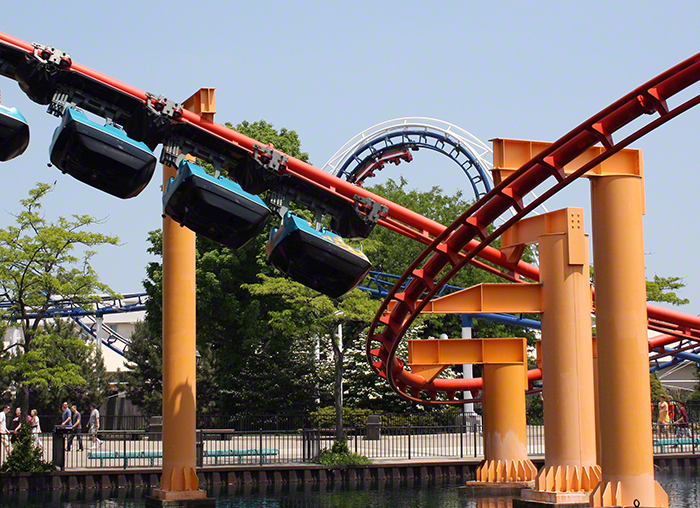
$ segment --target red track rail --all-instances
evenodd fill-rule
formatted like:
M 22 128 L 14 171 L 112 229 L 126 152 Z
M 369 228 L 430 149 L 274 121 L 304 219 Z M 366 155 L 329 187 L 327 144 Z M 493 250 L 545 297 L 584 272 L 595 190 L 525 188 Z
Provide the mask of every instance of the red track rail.
M 600 162 L 645 134 L 698 103 L 698 96 L 669 112 L 665 101 L 700 79 L 700 55 L 696 55 L 627 95 L 563 137 L 542 154 L 527 163 L 518 171 L 481 199 L 449 228 L 290 156 L 286 170 L 292 176 L 306 181 L 321 189 L 352 201 L 356 195 L 370 198 L 389 207 L 388 217 L 379 222 L 384 226 L 429 246 L 407 271 L 384 303 L 372 324 L 370 340 L 380 346 L 373 351 L 368 341 L 368 355 L 374 358 L 373 365 L 377 372 L 388 377 L 393 387 L 397 387 L 394 372 L 401 377 L 399 384 L 431 392 L 442 391 L 453 394 L 457 391 L 478 389 L 481 383 L 471 380 L 451 380 L 445 385 L 426 384 L 422 378 L 408 373 L 394 357 L 395 347 L 422 304 L 417 300 L 423 290 L 429 290 L 431 297 L 465 262 L 493 272 L 493 268 L 477 260 L 477 256 L 510 272 L 534 281 L 539 279 L 539 268 L 523 262 L 509 263 L 504 254 L 488 245 L 500 232 L 579 176 L 589 167 Z M 649 305 L 648 314 L 656 329 L 670 333 L 700 336 L 700 317 Z M 182 116 L 172 121 L 187 123 L 252 153 L 258 141 L 184 110 Z M 69 69 L 144 102 L 148 100 L 146 92 L 72 61 Z M 599 142 L 605 146 L 606 152 L 569 178 L 561 175 L 560 168 L 584 150 Z M 612 144 L 612 133 L 645 113 L 659 113 L 659 118 L 618 144 Z M 522 209 L 521 197 L 553 175 L 558 183 L 542 195 L 539 200 Z M 486 226 L 512 206 L 518 213 L 503 226 L 481 241 L 474 240 L 479 233 L 485 236 Z M 0 43 L 33 54 L 33 45 L 0 31 Z M 374 330 L 383 321 L 382 314 L 391 299 L 400 301 L 386 324 L 384 332 L 375 334 Z M 397 295 L 396 290 L 409 276 L 416 277 L 402 295 Z M 453 267 L 440 281 L 435 279 L 448 263 Z M 510 274 L 494 271 L 504 278 L 517 280 Z
M 437 379 L 429 383 L 422 377 L 408 372 L 395 354 L 402 337 L 428 302 L 462 267 L 513 224 L 525 216 L 537 206 L 591 169 L 652 130 L 700 103 L 700 94 L 673 109 L 669 109 L 666 100 L 700 80 L 700 53 L 636 89 L 576 128 L 525 164 L 480 200 L 437 237 L 409 267 L 383 302 L 370 328 L 367 343 L 367 356 L 376 373 L 387 378 L 392 388 L 407 399 L 423 403 L 456 404 L 465 402 L 455 397 L 461 392 L 477 390 L 481 385 L 481 379 Z M 660 322 L 697 329 L 700 319 L 650 305 L 647 311 L 650 317 Z M 599 143 L 603 144 L 604 152 L 569 176 L 561 169 L 589 148 Z M 655 119 L 617 143 L 612 138 L 613 134 L 637 118 L 655 113 Z M 524 207 L 522 197 L 540 186 L 553 182 L 536 200 Z M 510 209 L 516 213 L 488 235 L 486 228 Z M 481 239 L 476 247 L 469 247 L 477 237 Z M 403 293 L 397 292 L 410 279 Z M 386 311 L 392 302 L 396 303 L 390 312 Z

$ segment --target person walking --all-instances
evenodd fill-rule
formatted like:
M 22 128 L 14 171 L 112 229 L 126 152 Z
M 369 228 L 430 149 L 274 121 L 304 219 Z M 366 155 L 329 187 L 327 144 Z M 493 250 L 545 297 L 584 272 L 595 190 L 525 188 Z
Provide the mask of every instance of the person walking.
M 61 419 L 61 423 L 60 425 L 64 428 L 70 428 L 72 415 L 67 402 L 63 402 L 61 406 L 62 414 Z
M 90 411 L 91 409 L 88 425 L 88 432 L 90 436 L 92 441 L 92 446 L 88 449 L 94 449 L 98 446 L 101 446 L 103 442 L 97 437 L 100 425 L 100 416 L 99 411 L 94 403 L 90 404 Z
M 32 409 L 30 412 L 30 420 L 31 431 L 34 437 L 34 445 L 43 451 L 43 444 L 40 438 L 41 431 L 40 420 L 36 409 Z
M 71 408 L 72 413 L 71 424 L 71 434 L 68 440 L 66 451 L 71 451 L 71 446 L 74 438 L 77 438 L 78 446 L 78 451 L 83 451 L 82 432 L 81 414 L 78 411 L 76 405 L 72 405 Z
M 676 401 L 676 416 L 679 416 L 679 418 L 673 422 L 676 426 L 676 437 L 679 438 L 690 437 L 689 420 L 687 412 L 682 401 Z
M 4 405 L 2 411 L 0 411 L 0 441 L 2 446 L 5 450 L 8 456 L 11 452 L 10 439 L 9 432 L 7 426 L 7 416 L 10 410 L 10 405 Z
M 659 437 L 666 436 L 670 420 L 668 413 L 668 404 L 666 401 L 666 396 L 661 394 L 660 399 L 658 406 L 658 410 L 657 429 Z
M 22 425 L 22 421 L 21 408 L 18 406 L 15 410 L 15 414 L 11 422 L 10 433 L 12 434 L 11 439 L 10 437 L 11 442 L 15 442 L 17 438 L 17 434 Z

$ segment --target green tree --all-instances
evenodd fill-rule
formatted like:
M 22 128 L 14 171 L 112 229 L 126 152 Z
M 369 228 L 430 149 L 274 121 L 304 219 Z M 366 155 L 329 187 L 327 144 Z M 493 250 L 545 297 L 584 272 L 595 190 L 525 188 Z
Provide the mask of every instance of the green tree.
M 32 408 L 37 409 L 40 414 L 56 412 L 62 401 L 70 401 L 86 409 L 90 402 L 104 400 L 108 387 L 108 377 L 101 352 L 94 340 L 88 339 L 81 335 L 76 325 L 64 319 L 46 320 L 35 336 L 32 350 L 19 361 L 14 357 L 7 358 L 5 367 L 8 374 L 3 377 L 8 386 L 12 387 L 12 379 L 19 374 L 29 387 L 29 397 L 32 402 Z
M 24 424 L 20 428 L 16 435 L 17 438 L 13 445 L 12 450 L 7 459 L 0 467 L 0 472 L 25 473 L 38 473 L 56 471 L 56 466 L 52 463 L 48 462 L 43 459 L 43 450 L 35 445 L 34 440 L 30 425 Z M 24 419 L 24 412 L 22 417 Z
M 666 391 L 663 387 L 656 373 L 650 374 L 650 379 L 651 401 L 658 401 L 661 395 L 667 395 Z
M 681 277 L 660 277 L 655 274 L 653 280 L 646 280 L 647 301 L 669 303 L 677 306 L 689 304 L 691 300 L 681 298 L 677 296 L 676 291 L 683 289 L 686 285 Z
M 21 200 L 22 211 L 15 216 L 16 224 L 0 230 L 0 297 L 9 305 L 1 311 L 1 318 L 13 320 L 22 332 L 22 339 L 7 346 L 3 352 L 6 360 L 2 365 L 2 373 L 13 380 L 12 390 L 18 393 L 24 410 L 28 409 L 30 388 L 50 384 L 58 379 L 77 379 L 78 371 L 74 365 L 62 365 L 46 355 L 47 348 L 39 346 L 50 341 L 40 339 L 39 328 L 46 318 L 50 308 L 63 301 L 69 301 L 84 306 L 90 306 L 98 293 L 114 294 L 109 287 L 100 282 L 90 263 L 97 246 L 118 244 L 118 237 L 89 231 L 104 222 L 87 215 L 73 215 L 69 218 L 60 217 L 54 222 L 47 221 L 42 212 L 42 200 L 52 189 L 51 185 L 39 183 L 29 193 L 29 197 Z M 37 371 L 36 366 L 48 366 Z
M 162 339 L 160 334 L 154 334 L 145 322 L 137 322 L 133 333 L 130 338 L 130 346 L 125 350 L 124 355 L 128 369 L 120 375 L 130 400 L 139 407 L 142 413 L 148 416 L 162 415 Z
M 345 355 L 350 345 L 359 342 L 363 337 L 363 333 L 377 310 L 378 302 L 371 300 L 368 294 L 356 289 L 349 292 L 337 299 L 333 299 L 286 278 L 260 275 L 261 283 L 244 285 L 254 296 L 272 296 L 280 299 L 280 304 L 267 313 L 267 324 L 275 335 L 286 337 L 298 337 L 308 344 L 318 340 L 332 351 L 333 381 L 333 394 L 336 417 L 336 441 L 340 442 L 343 438 L 343 378 L 345 370 Z

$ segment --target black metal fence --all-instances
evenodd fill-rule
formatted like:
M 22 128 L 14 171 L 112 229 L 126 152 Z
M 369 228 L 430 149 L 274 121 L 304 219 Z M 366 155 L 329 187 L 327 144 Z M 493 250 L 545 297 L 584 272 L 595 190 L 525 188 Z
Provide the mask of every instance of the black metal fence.
M 242 431 L 256 431 L 260 429 L 272 431 L 294 431 L 306 428 L 326 428 L 335 425 L 335 415 L 326 413 L 313 413 L 304 415 L 281 415 L 277 414 L 265 415 L 199 415 L 197 419 L 197 427 L 201 429 L 224 429 Z M 472 413 L 429 412 L 427 413 L 408 413 L 404 414 L 384 413 L 379 414 L 382 424 L 388 426 L 445 426 L 454 425 L 461 421 L 480 421 L 480 416 Z M 101 415 L 100 420 L 102 430 L 129 431 L 148 431 L 152 419 L 146 416 L 120 415 Z M 348 411 L 343 417 L 343 427 L 364 427 L 370 414 L 366 411 L 355 413 Z M 40 415 L 42 428 L 51 429 L 62 422 L 60 414 Z M 87 426 L 89 414 L 84 414 L 82 418 L 83 428 Z
M 224 429 L 201 429 L 197 431 L 196 452 L 198 467 L 238 464 L 287 464 L 317 462 L 322 451 L 332 446 L 335 436 L 334 428 L 300 428 L 293 429 L 263 429 L 252 430 Z M 480 423 L 464 421 L 456 425 L 432 426 L 408 425 L 397 426 L 385 425 L 380 421 L 361 426 L 345 427 L 344 431 L 350 451 L 363 455 L 373 460 L 404 460 L 438 458 L 443 459 L 476 458 L 483 457 L 483 428 Z M 40 436 L 44 457 L 57 463 L 67 470 L 80 469 L 162 467 L 162 433 L 137 430 L 121 431 L 100 431 L 98 440 L 93 440 L 87 435 L 73 436 L 69 452 L 66 450 L 71 434 L 57 433 L 45 433 Z M 677 432 L 679 427 L 655 425 L 653 429 L 653 448 L 655 454 L 696 453 L 700 445 L 700 429 L 697 424 L 688 426 L 687 431 Z M 527 425 L 527 448 L 530 456 L 541 456 L 545 454 L 544 426 Z M 5 452 L 3 448 L 0 452 L 0 460 L 5 460 Z

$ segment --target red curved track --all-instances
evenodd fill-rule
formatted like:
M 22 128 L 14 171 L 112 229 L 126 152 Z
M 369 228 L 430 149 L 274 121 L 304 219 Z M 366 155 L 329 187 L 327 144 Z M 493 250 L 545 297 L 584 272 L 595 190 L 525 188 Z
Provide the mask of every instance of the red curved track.
M 402 337 L 428 302 L 463 266 L 512 225 L 554 194 L 591 169 L 652 130 L 699 103 L 699 95 L 670 110 L 666 101 L 700 79 L 700 53 L 639 87 L 570 132 L 525 164 L 480 200 L 437 237 L 410 266 L 384 301 L 370 328 L 367 344 L 367 356 L 376 373 L 387 378 L 394 390 L 412 401 L 448 404 L 463 403 L 455 397 L 464 391 L 473 391 L 481 387 L 481 379 L 437 379 L 429 383 L 422 377 L 408 372 L 395 354 Z M 657 340 L 656 347 L 678 335 L 697 337 L 699 318 L 649 305 L 648 310 L 650 325 L 655 329 L 669 332 L 670 338 Z M 562 168 L 598 142 L 605 148 L 600 155 L 570 175 L 564 173 Z M 643 115 L 654 115 L 654 119 L 616 144 L 611 136 L 620 129 Z M 488 235 L 487 228 L 511 208 L 516 213 Z M 527 206 L 523 205 L 522 197 L 537 188 L 541 196 Z M 410 279 L 402 293 L 396 291 Z
M 388 378 L 393 388 L 406 397 L 424 402 L 422 398 L 409 395 L 407 389 L 428 394 L 428 399 L 436 399 L 438 391 L 448 395 L 438 403 L 459 403 L 454 399 L 456 392 L 480 389 L 480 380 L 437 380 L 429 384 L 421 377 L 408 373 L 394 354 L 401 337 L 425 304 L 465 263 L 471 263 L 515 282 L 518 278 L 485 265 L 484 260 L 501 267 L 507 271 L 534 281 L 540 277 L 538 268 L 523 262 L 509 263 L 500 251 L 487 245 L 504 230 L 559 190 L 591 168 L 642 136 L 700 102 L 700 95 L 671 110 L 665 105 L 667 100 L 700 79 L 700 55 L 696 55 L 640 87 L 596 115 L 553 144 L 549 149 L 527 163 L 480 200 L 448 228 L 440 224 L 292 157 L 282 171 L 319 189 L 352 202 L 355 195 L 368 197 L 389 207 L 388 217 L 380 220 L 381 225 L 427 245 L 426 249 L 401 278 L 385 301 L 372 324 L 368 342 L 368 356 L 376 372 Z M 650 328 L 668 333 L 670 343 L 677 336 L 700 339 L 700 317 L 648 305 Z M 180 117 L 171 121 L 190 125 L 216 141 L 222 141 L 253 154 L 257 141 L 183 109 Z M 69 60 L 65 69 L 143 103 L 153 100 L 143 91 Z M 600 156 L 570 176 L 565 176 L 561 168 L 579 154 L 597 143 L 602 143 L 606 149 Z M 655 119 L 620 142 L 612 143 L 612 133 L 645 114 L 654 114 Z M 32 44 L 0 32 L 0 45 L 17 52 L 32 54 L 34 50 Z M 521 197 L 552 178 L 555 183 L 534 202 L 523 208 Z M 517 213 L 487 237 L 485 228 L 509 208 L 513 208 Z M 392 299 L 398 302 L 391 314 L 382 317 Z M 414 278 L 403 293 L 396 292 L 409 276 Z M 535 379 L 540 375 L 539 371 L 531 371 L 530 378 Z M 424 290 L 429 293 L 425 299 L 419 300 Z

